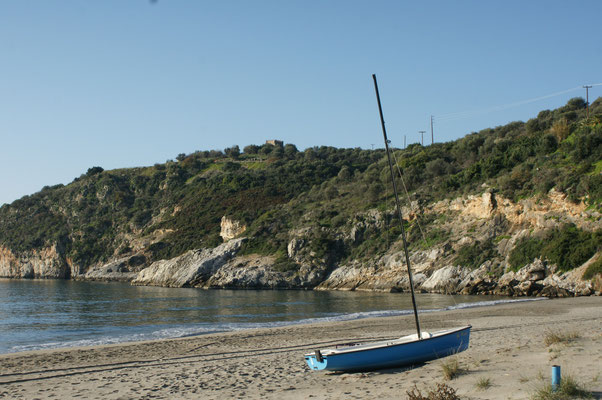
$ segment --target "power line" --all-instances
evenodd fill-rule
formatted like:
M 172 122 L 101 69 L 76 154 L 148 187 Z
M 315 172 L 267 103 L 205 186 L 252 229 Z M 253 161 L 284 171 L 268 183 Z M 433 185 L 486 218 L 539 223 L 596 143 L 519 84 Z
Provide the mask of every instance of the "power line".
M 431 115 L 430 120 L 431 136 L 431 145 L 435 144 L 434 143 L 433 126 L 433 120 L 434 116 L 432 115 Z
M 554 97 L 577 90 L 582 89 L 584 86 L 579 86 L 573 88 L 534 98 L 523 100 L 516 102 L 482 109 L 478 109 L 460 112 L 442 114 L 436 117 L 438 121 L 449 121 L 468 118 L 478 115 L 507 109 L 535 102 Z M 602 85 L 602 83 L 595 84 L 591 84 L 590 86 L 597 86 Z
M 588 89 L 593 87 L 602 86 L 602 83 L 593 83 L 591 84 L 585 85 L 572 88 L 546 95 L 520 101 L 492 107 L 481 109 L 476 109 L 467 111 L 442 114 L 438 116 L 431 115 L 431 142 L 434 143 L 433 125 L 435 117 L 436 117 L 438 121 L 447 122 L 475 117 L 479 115 L 504 110 L 509 108 L 516 107 L 531 103 L 550 98 L 584 88 L 586 89 L 587 118 L 589 119 L 589 96 Z

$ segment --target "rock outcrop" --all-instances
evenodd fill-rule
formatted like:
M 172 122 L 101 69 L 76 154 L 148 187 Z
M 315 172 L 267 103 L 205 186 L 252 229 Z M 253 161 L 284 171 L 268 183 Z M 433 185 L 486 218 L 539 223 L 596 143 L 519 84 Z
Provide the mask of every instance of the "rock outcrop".
M 143 255 L 135 255 L 120 258 L 112 261 L 106 264 L 92 267 L 84 274 L 74 277 L 75 279 L 80 280 L 111 281 L 132 281 L 137 277 L 146 260 Z
M 462 267 L 450 265 L 437 270 L 420 286 L 421 289 L 428 292 L 433 292 L 449 294 L 456 293 L 460 284 L 468 274 L 468 271 Z
M 221 220 L 220 226 L 221 228 L 220 235 L 224 241 L 230 240 L 238 236 L 243 233 L 246 229 L 246 225 L 243 224 L 239 221 L 234 220 L 230 219 L 225 216 L 223 216 Z
M 156 261 L 148 267 L 139 272 L 137 276 L 131 283 L 135 285 L 163 286 L 168 287 L 184 287 L 201 286 L 221 267 L 237 253 L 245 239 L 240 239 L 232 240 L 214 248 L 208 249 L 191 250 L 173 259 Z
M 398 251 L 383 256 L 373 262 L 363 263 L 355 260 L 347 264 L 334 269 L 316 289 L 321 290 L 345 290 L 399 292 L 410 291 L 410 284 L 403 252 Z M 431 273 L 434 265 L 434 259 L 439 253 L 436 248 L 429 251 L 421 251 L 412 253 L 410 260 L 412 267 L 414 288 L 419 288 Z
M 285 254 L 278 257 L 255 254 L 237 255 L 245 239 L 240 237 L 246 228 L 243 224 L 224 216 L 221 221 L 221 233 L 224 243 L 214 248 L 191 250 L 173 259 L 156 261 L 149 265 L 150 247 L 176 232 L 160 228 L 143 236 L 132 232 L 127 239 L 128 246 L 115 250 L 115 256 L 106 262 L 85 266 L 73 265 L 59 244 L 18 254 L 5 247 L 0 247 L 0 277 L 17 278 L 66 278 L 86 280 L 111 280 L 130 281 L 134 284 L 174 287 L 230 288 L 290 288 L 323 290 L 408 291 L 410 287 L 405 258 L 399 238 L 392 237 L 387 250 L 371 257 L 349 258 L 349 249 L 356 249 L 390 227 L 386 221 L 393 215 L 392 211 L 367 210 L 354 216 L 352 220 L 336 229 L 308 224 L 287 231 L 288 241 Z M 586 282 L 581 278 L 588 265 L 601 256 L 599 252 L 586 264 L 569 272 L 563 273 L 543 259 L 538 259 L 517 271 L 509 271 L 509 254 L 522 239 L 569 222 L 586 231 L 599 230 L 602 224 L 602 217 L 597 211 L 585 208 L 584 204 L 572 204 L 561 194 L 552 190 L 547 197 L 522 200 L 516 203 L 488 191 L 479 196 L 470 196 L 438 202 L 423 208 L 416 202 L 403 210 L 404 219 L 411 220 L 424 216 L 430 218 L 431 232 L 441 232 L 427 246 L 416 245 L 417 237 L 410 253 L 415 289 L 424 292 L 454 294 L 490 294 L 514 296 L 545 296 L 554 297 L 599 294 L 602 290 L 602 276 Z M 479 249 L 481 243 L 489 243 L 490 256 L 480 265 L 458 265 L 457 254 L 467 248 Z M 309 209 L 306 221 L 316 221 Z
M 300 283 L 292 280 L 292 274 L 288 274 L 278 271 L 273 268 L 275 261 L 273 257 L 253 256 L 244 256 L 242 257 L 237 257 L 226 263 L 218 269 L 215 272 L 208 280 L 196 286 L 207 288 L 232 288 L 255 289 L 284 289 L 294 287 Z
M 64 250 L 59 244 L 54 244 L 48 247 L 37 250 L 36 249 L 18 254 L 5 247 L 0 247 L 0 277 L 5 278 L 41 278 L 62 279 L 71 277 L 72 273 L 71 268 L 64 254 Z
M 518 226 L 529 226 L 536 229 L 543 229 L 556 227 L 563 223 L 571 223 L 582 229 L 593 230 L 600 228 L 600 214 L 594 210 L 589 210 L 583 202 L 576 204 L 568 200 L 566 195 L 552 189 L 545 197 L 523 199 L 516 203 L 508 199 L 498 196 L 491 192 L 487 192 L 480 196 L 470 195 L 460 198 L 443 200 L 435 203 L 424 211 L 428 213 L 446 213 L 450 211 L 459 212 L 462 217 L 469 218 L 486 219 L 498 214 L 502 216 L 512 224 Z

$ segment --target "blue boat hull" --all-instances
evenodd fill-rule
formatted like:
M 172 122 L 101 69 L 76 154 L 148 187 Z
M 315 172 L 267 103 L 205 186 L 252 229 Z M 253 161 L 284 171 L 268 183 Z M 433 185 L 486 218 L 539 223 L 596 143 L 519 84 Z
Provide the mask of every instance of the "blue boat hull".
M 413 365 L 440 358 L 463 351 L 468 348 L 471 327 L 467 326 L 437 334 L 433 334 L 432 337 L 398 343 L 394 341 L 371 345 L 350 347 L 342 350 L 324 350 L 324 354 L 318 351 L 312 354 L 305 355 L 305 359 L 311 370 L 346 371 L 364 371 Z

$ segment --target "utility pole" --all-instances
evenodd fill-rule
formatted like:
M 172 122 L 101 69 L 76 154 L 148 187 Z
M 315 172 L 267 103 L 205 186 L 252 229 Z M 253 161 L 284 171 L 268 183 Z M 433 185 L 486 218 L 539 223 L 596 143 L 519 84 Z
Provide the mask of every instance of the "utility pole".
M 404 133 L 404 140 L 403 144 L 404 143 L 403 147 L 405 150 L 406 146 L 406 136 Z
M 432 114 L 430 118 L 431 135 L 431 144 L 434 144 L 433 126 L 433 118 L 434 118 Z
M 374 149 L 374 145 L 376 144 L 371 144 L 372 150 Z
M 421 145 L 424 146 L 424 141 L 423 136 L 426 131 L 419 131 L 419 132 L 421 135 Z
M 582 87 L 586 89 L 586 99 L 587 115 L 587 119 L 589 119 L 589 101 L 588 92 L 589 88 L 593 88 L 592 87 L 591 85 L 585 85 Z

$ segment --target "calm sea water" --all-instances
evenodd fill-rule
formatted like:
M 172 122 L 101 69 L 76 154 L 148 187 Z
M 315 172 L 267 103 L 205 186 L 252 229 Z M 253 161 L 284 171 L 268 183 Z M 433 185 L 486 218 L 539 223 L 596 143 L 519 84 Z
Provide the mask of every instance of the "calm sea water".
M 0 354 L 39 349 L 94 345 L 186 336 L 217 332 L 330 320 L 345 320 L 372 317 L 398 315 L 411 312 L 411 300 L 408 294 L 356 292 L 332 292 L 252 290 L 207 290 L 179 288 L 140 287 L 122 283 L 81 282 L 58 280 L 0 280 Z M 485 297 L 420 294 L 418 300 L 420 311 L 485 305 L 507 300 Z

